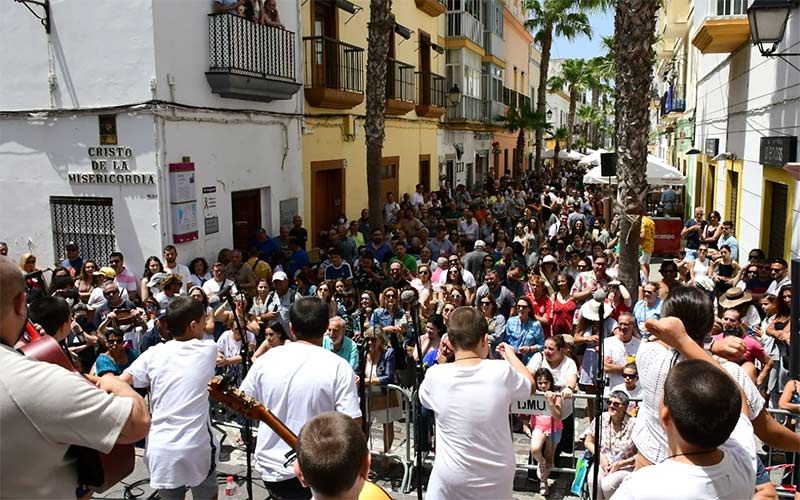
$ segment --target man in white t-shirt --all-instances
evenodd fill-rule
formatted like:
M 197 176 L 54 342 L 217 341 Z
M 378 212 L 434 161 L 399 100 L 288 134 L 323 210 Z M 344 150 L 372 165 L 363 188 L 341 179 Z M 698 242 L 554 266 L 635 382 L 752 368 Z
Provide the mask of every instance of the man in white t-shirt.
M 182 282 L 184 287 L 187 291 L 193 284 L 191 272 L 187 266 L 182 264 L 177 263 L 177 249 L 172 245 L 165 246 L 163 251 L 164 263 L 164 272 L 168 273 L 179 274 L 182 278 Z
M 348 363 L 335 354 L 322 348 L 323 337 L 327 328 L 329 311 L 327 305 L 318 298 L 306 297 L 295 300 L 290 310 L 290 327 L 297 341 L 269 351 L 254 362 L 240 388 L 270 409 L 275 416 L 297 435 L 306 422 L 318 414 L 329 411 L 338 411 L 360 422 L 361 414 L 353 372 Z M 291 449 L 268 425 L 260 423 L 255 453 L 256 467 L 271 494 L 280 498 L 311 499 L 311 492 L 300 483 L 291 464 L 287 464 L 286 455 Z
M 208 403 L 207 383 L 214 375 L 218 350 L 212 340 L 202 340 L 205 326 L 205 307 L 194 298 L 183 296 L 171 301 L 167 307 L 166 322 L 174 340 L 150 347 L 135 360 L 119 378 L 137 388 L 150 388 L 152 415 L 152 426 L 146 442 L 144 460 L 150 474 L 150 486 L 158 491 L 161 499 L 184 498 L 186 486 L 191 487 L 193 498 L 212 498 L 217 495 L 216 468 L 219 458 L 219 441 L 212 432 Z
M 751 498 L 755 490 L 757 463 L 756 451 L 752 425 L 749 420 L 747 398 L 739 385 L 716 361 L 688 336 L 680 319 L 671 317 L 663 320 L 648 320 L 649 331 L 655 332 L 658 338 L 677 350 L 685 359 L 672 367 L 665 381 L 663 397 L 659 411 L 659 420 L 667 436 L 669 455 L 658 464 L 638 469 L 626 479 L 615 495 L 615 499 L 646 499 L 700 498 L 707 499 Z
M 435 411 L 437 452 L 427 491 L 427 500 L 511 499 L 515 466 L 515 458 L 509 425 L 508 412 L 512 401 L 528 398 L 532 392 L 534 378 L 507 344 L 501 343 L 496 350 L 506 361 L 486 359 L 489 353 L 488 324 L 482 313 L 471 307 L 459 307 L 449 315 L 448 337 L 455 351 L 455 362 L 435 365 L 428 370 L 420 389 L 420 400 L 423 406 Z
M 631 313 L 625 312 L 620 314 L 617 327 L 614 331 L 614 335 L 604 340 L 604 370 L 608 377 L 610 388 L 623 383 L 623 370 L 626 364 L 635 362 L 638 351 L 641 343 L 640 339 L 633 336 L 634 326 L 634 318 Z

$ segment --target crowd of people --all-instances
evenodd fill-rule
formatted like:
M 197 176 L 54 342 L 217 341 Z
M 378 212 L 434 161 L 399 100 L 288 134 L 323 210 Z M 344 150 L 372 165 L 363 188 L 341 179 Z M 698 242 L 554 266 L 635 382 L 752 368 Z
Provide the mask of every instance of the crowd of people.
M 493 385 L 498 405 L 486 414 L 508 417 L 507 400 L 538 392 L 545 395 L 551 415 L 514 419 L 515 431 L 529 433 L 541 494 L 549 494 L 548 480 L 556 455 L 581 440 L 601 467 L 598 498 L 610 498 L 635 469 L 677 457 L 659 405 L 670 392 L 663 384 L 678 358 L 697 359 L 694 349 L 665 340 L 662 318 L 681 318 L 681 331 L 715 357 L 744 393 L 749 424 L 763 442 L 800 452 L 800 440 L 769 417 L 767 407 L 797 411 L 800 398 L 788 370 L 791 289 L 786 261 L 753 248 L 740 260 L 732 223 L 698 208 L 682 228 L 687 244 L 678 256 L 660 261 L 658 279 L 651 268 L 655 231 L 651 217 L 642 216 L 639 287 L 630 291 L 618 278 L 620 216 L 604 213 L 606 192 L 581 184 L 579 170 L 566 168 L 560 177 L 543 186 L 528 178 L 490 180 L 470 191 L 463 185 L 426 192 L 421 184 L 398 200 L 387 193 L 380 226 L 374 228 L 365 209 L 355 221 L 340 215 L 336 224 L 311 238 L 298 215 L 273 238 L 260 228 L 246 249 L 222 249 L 212 264 L 199 255 L 180 264 L 175 246 L 145 260 L 141 277 L 128 270 L 122 252 L 84 258 L 75 242 L 66 244 L 64 258 L 49 277 L 38 271 L 36 256 L 28 252 L 20 258 L 30 319 L 66 345 L 84 372 L 100 378 L 108 372 L 137 387 L 156 387 L 159 362 L 172 351 L 144 356 L 149 349 L 182 337 L 191 356 L 210 373 L 226 373 L 263 403 L 274 396 L 265 377 L 330 368 L 336 375 L 322 391 L 339 395 L 302 410 L 293 430 L 318 413 L 335 409 L 359 419 L 358 399 L 366 399 L 364 419 L 383 424 L 385 453 L 394 445 L 393 421 L 403 417 L 388 385 L 413 386 L 417 364 L 428 370 L 420 393 L 424 441 L 417 444 L 437 457 L 428 498 L 466 498 L 451 471 L 435 468 L 461 445 L 480 454 L 476 444 L 502 440 L 503 425 L 488 433 L 450 436 L 464 421 L 451 398 L 482 398 L 479 385 L 460 391 L 460 376 L 470 376 L 486 357 L 515 368 L 473 375 L 507 382 Z M 292 495 L 305 491 L 293 471 L 280 469 L 286 446 L 261 426 L 256 447 L 257 467 L 272 490 Z M 589 417 L 601 418 L 602 440 L 595 442 L 593 422 L 582 435 L 576 435 L 573 405 L 563 404 L 577 393 L 605 393 L 608 410 L 589 404 Z M 745 483 L 769 497 L 769 481 L 754 469 Z M 337 354 L 343 365 L 309 351 L 308 342 Z M 208 477 L 194 470 L 185 485 L 209 487 Z M 475 481 L 495 475 L 478 460 L 474 472 Z M 210 363 L 205 347 L 188 348 L 195 340 L 216 343 Z M 243 371 L 243 352 L 252 353 L 252 371 Z M 65 311 L 70 321 L 51 320 L 56 310 Z M 175 481 L 156 482 L 157 489 L 177 488 Z M 685 450 L 692 446 L 674 417 Z M 184 320 L 170 319 L 172 309 L 183 310 Z M 203 305 L 196 310 L 186 302 L 190 298 Z M 727 437 L 706 447 L 715 451 Z M 598 384 L 598 369 L 605 373 L 605 382 Z M 500 469 L 514 466 L 498 459 Z M 450 372 L 433 367 L 451 364 Z M 707 379 L 719 385 L 712 370 Z

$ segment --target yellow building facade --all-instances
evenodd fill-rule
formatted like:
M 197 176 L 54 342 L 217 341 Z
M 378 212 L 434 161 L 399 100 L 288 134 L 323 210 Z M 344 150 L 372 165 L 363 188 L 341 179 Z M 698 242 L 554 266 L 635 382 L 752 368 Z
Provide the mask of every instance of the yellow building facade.
M 348 220 L 358 218 L 362 209 L 368 206 L 366 151 L 364 132 L 366 101 L 367 25 L 369 19 L 369 0 L 309 0 L 302 4 L 304 59 L 305 104 L 302 143 L 303 152 L 304 220 L 311 233 L 312 247 L 316 244 L 320 231 L 329 228 L 342 213 Z M 387 72 L 386 137 L 383 148 L 383 168 L 381 182 L 381 197 L 391 190 L 399 202 L 403 193 L 412 193 L 419 182 L 427 189 L 438 189 L 437 170 L 439 121 L 446 111 L 446 80 L 444 76 L 444 41 L 439 31 L 444 24 L 445 3 L 441 0 L 404 0 L 393 2 L 392 8 L 396 23 L 390 46 Z

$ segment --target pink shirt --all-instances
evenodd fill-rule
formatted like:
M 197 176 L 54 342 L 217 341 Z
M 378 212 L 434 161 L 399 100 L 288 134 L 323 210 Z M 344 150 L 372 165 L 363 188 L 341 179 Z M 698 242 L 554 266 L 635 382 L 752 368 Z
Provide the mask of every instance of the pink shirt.
M 742 362 L 760 360 L 764 358 L 765 354 L 764 348 L 759 341 L 746 334 L 743 338 L 746 350 L 743 356 Z M 714 340 L 721 340 L 724 336 L 724 334 L 718 334 L 713 336 Z

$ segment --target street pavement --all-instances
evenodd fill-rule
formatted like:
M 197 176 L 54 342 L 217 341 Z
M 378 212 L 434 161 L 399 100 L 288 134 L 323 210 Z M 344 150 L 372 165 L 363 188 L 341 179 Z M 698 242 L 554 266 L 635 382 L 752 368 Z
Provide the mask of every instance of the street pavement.
M 235 439 L 239 428 L 229 423 L 215 422 L 214 431 L 221 440 L 220 459 L 218 466 L 218 474 L 220 483 L 219 498 L 248 499 L 245 485 L 246 469 L 246 459 L 244 448 L 236 446 Z M 551 473 L 550 492 L 546 498 L 539 494 L 539 483 L 533 470 L 530 475 L 522 467 L 518 466 L 514 482 L 514 498 L 519 500 L 524 499 L 562 499 L 579 500 L 569 492 L 573 478 L 573 473 Z M 387 475 L 383 476 L 378 475 L 377 471 L 380 467 L 382 446 L 382 431 L 380 425 L 374 425 L 371 431 L 370 448 L 373 453 L 371 479 L 382 487 L 394 500 L 413 500 L 417 498 L 416 489 L 406 493 L 400 491 L 404 468 L 399 461 L 394 461 Z M 153 490 L 149 486 L 148 479 L 149 475 L 142 459 L 143 449 L 136 448 L 136 467 L 133 473 L 117 486 L 101 494 L 95 494 L 93 498 L 111 500 L 155 498 Z M 529 438 L 520 433 L 514 433 L 513 438 L 517 465 L 528 463 Z M 404 456 L 406 451 L 406 431 L 404 422 L 396 422 L 394 446 L 391 451 L 393 455 Z M 588 425 L 588 420 L 585 416 L 585 401 L 576 400 L 576 438 Z M 254 471 L 254 479 L 252 483 L 253 499 L 260 500 L 268 498 L 268 494 L 259 478 L 258 473 Z M 237 493 L 231 497 L 225 497 L 224 489 L 225 477 L 229 475 L 233 476 L 237 483 Z M 427 457 L 424 464 L 424 476 L 426 480 L 433 463 L 433 457 Z M 187 498 L 192 498 L 191 493 L 187 493 Z M 411 459 L 414 460 L 412 447 Z

